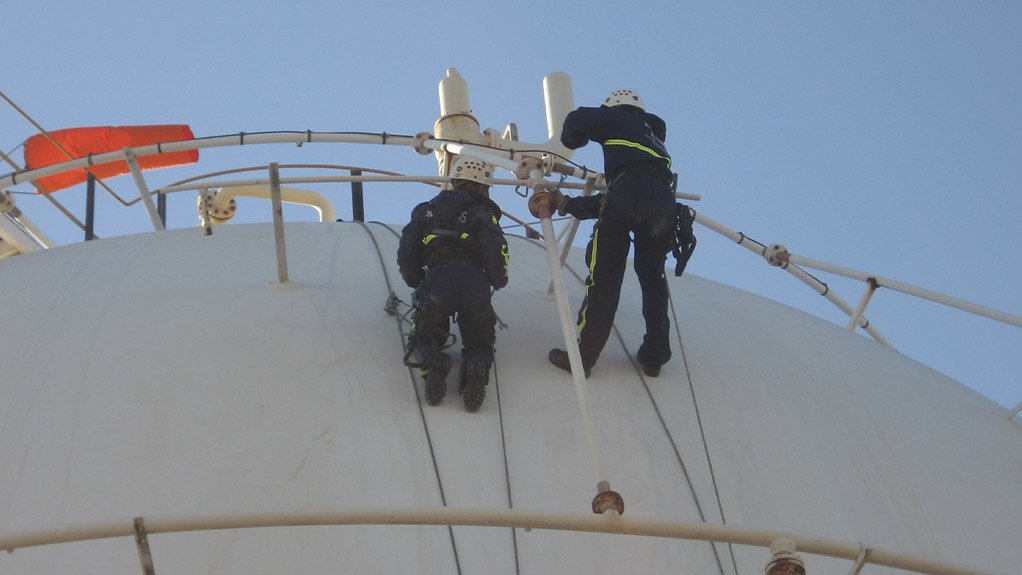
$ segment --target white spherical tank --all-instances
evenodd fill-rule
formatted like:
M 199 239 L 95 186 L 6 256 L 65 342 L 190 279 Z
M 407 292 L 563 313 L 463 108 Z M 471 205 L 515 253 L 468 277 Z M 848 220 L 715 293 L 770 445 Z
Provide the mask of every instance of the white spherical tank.
M 495 511 L 590 519 L 596 480 L 571 376 L 547 364 L 546 351 L 563 345 L 543 244 L 510 236 L 511 283 L 492 300 L 507 329 L 498 332 L 496 363 L 481 411 L 466 414 L 454 387 L 440 406 L 426 406 L 417 373 L 402 364 L 406 324 L 384 310 L 389 293 L 410 301 L 396 269 L 397 228 L 379 224 L 314 223 L 286 225 L 290 283 L 277 284 L 272 226 L 262 224 L 225 226 L 206 236 L 198 229 L 142 234 L 53 249 L 0 261 L 5 310 L 0 325 L 0 548 L 18 548 L 0 556 L 1 573 L 137 573 L 148 557 L 158 573 L 321 573 L 332 572 L 517 573 L 760 573 L 772 557 L 769 549 L 747 544 L 497 526 L 403 525 L 399 513 L 410 510 Z M 876 343 L 788 307 L 688 274 L 671 280 L 674 358 L 657 379 L 644 376 L 631 360 L 644 332 L 638 286 L 626 278 L 614 335 L 587 384 L 597 446 L 612 487 L 625 501 L 621 530 L 641 521 L 696 524 L 835 540 L 993 573 L 1013 573 L 1022 562 L 1022 443 L 1019 428 L 1001 408 L 955 382 Z M 374 525 L 304 525 L 311 517 L 369 510 L 395 513 Z M 810 553 L 798 548 L 808 573 L 847 573 L 855 561 Z M 582 255 L 573 251 L 566 276 L 573 306 L 581 299 Z M 868 564 L 864 573 L 894 572 L 891 568 Z M 131 528 L 141 517 L 140 546 Z

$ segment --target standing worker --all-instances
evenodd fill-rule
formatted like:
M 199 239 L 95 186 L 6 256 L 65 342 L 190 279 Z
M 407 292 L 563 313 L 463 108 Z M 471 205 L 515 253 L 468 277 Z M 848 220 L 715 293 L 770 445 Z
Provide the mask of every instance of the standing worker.
M 662 366 L 672 357 L 669 341 L 668 291 L 664 270 L 666 256 L 674 247 L 677 208 L 672 186 L 671 158 L 665 148 L 666 124 L 661 118 L 645 111 L 643 100 L 633 90 L 621 89 L 611 93 L 600 107 L 580 107 L 568 114 L 564 121 L 561 140 L 568 148 L 577 149 L 592 141 L 602 145 L 608 193 L 570 199 L 555 193 L 558 213 L 568 213 L 580 219 L 598 218 L 586 250 L 589 273 L 586 283 L 586 294 L 578 315 L 578 334 L 583 370 L 588 377 L 608 339 L 617 309 L 631 242 L 630 234 L 634 234 L 634 267 L 642 291 L 642 311 L 647 331 L 635 357 L 648 376 L 658 376 Z M 571 370 L 567 352 L 556 348 L 549 351 L 548 360 L 556 366 L 567 371 Z
M 443 350 L 450 337 L 450 316 L 456 313 L 463 346 L 459 389 L 466 411 L 475 412 L 482 405 L 494 355 L 496 315 L 491 305 L 491 288 L 497 290 L 507 285 L 509 256 L 506 240 L 498 222 L 502 211 L 489 197 L 489 188 L 492 183 L 490 166 L 479 160 L 460 158 L 451 167 L 451 189 L 445 189 L 432 199 L 416 206 L 412 211 L 410 223 L 403 228 L 398 251 L 398 263 L 401 276 L 408 286 L 415 289 L 415 326 L 409 342 L 409 354 L 415 356 L 425 382 L 425 396 L 429 405 L 438 405 L 446 394 L 446 378 L 451 366 L 451 358 Z

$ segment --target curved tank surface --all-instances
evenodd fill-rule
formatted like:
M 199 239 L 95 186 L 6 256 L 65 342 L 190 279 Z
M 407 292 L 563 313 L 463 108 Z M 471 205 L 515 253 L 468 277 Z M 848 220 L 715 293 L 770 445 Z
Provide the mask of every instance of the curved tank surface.
M 547 364 L 547 349 L 564 346 L 543 244 L 511 235 L 511 283 L 493 298 L 507 329 L 498 331 L 496 363 L 481 411 L 465 413 L 453 382 L 442 405 L 426 406 L 418 374 L 401 363 L 407 324 L 384 310 L 388 294 L 411 299 L 396 270 L 397 228 L 377 223 L 290 223 L 285 225 L 290 283 L 277 283 L 273 228 L 265 223 L 225 226 L 206 237 L 199 228 L 142 234 L 56 248 L 0 261 L 4 311 L 0 325 L 0 539 L 133 522 L 372 509 L 490 509 L 588 516 L 597 483 L 571 376 Z M 656 379 L 644 376 L 631 359 L 643 334 L 638 285 L 629 273 L 611 340 L 587 384 L 596 443 L 612 487 L 625 499 L 624 517 L 767 530 L 854 542 L 992 573 L 1014 573 L 1022 563 L 1022 435 L 1003 409 L 956 382 L 875 342 L 783 305 L 695 276 L 671 277 L 674 358 Z M 393 525 L 295 525 L 148 534 L 155 573 L 762 573 L 770 550 L 741 544 L 499 526 Z M 134 536 L 30 546 L 0 555 L 0 573 L 138 574 L 140 557 Z M 853 561 L 801 553 L 808 573 L 848 573 Z M 582 294 L 583 256 L 577 249 L 568 256 L 566 288 L 576 307 Z M 903 573 L 890 567 L 867 565 L 863 573 Z

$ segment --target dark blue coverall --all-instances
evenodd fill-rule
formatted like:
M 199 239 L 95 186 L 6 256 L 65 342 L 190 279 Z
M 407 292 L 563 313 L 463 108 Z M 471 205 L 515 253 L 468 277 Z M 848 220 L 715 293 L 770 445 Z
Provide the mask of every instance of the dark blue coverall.
M 451 315 L 457 314 L 463 344 L 462 355 L 463 364 L 478 364 L 486 373 L 493 363 L 496 316 L 491 304 L 491 288 L 500 289 L 508 283 L 508 248 L 503 232 L 498 223 L 501 213 L 500 208 L 488 198 L 476 197 L 456 185 L 453 189 L 442 191 L 430 201 L 419 204 L 413 210 L 409 224 L 402 231 L 398 253 L 398 266 L 403 279 L 408 286 L 418 289 L 419 296 L 425 300 L 422 320 L 415 326 L 421 348 L 434 350 L 425 354 L 438 353 L 448 337 Z
M 638 361 L 652 374 L 671 358 L 669 339 L 668 292 L 664 269 L 666 256 L 673 249 L 676 200 L 672 191 L 671 158 L 665 147 L 666 125 L 662 119 L 637 107 L 621 106 L 580 107 L 566 116 L 560 141 L 569 148 L 576 149 L 592 141 L 602 145 L 606 177 L 609 184 L 607 194 L 567 199 L 563 211 L 582 219 L 599 217 L 586 250 L 589 275 L 586 284 L 586 294 L 578 315 L 579 345 L 584 368 L 588 371 L 597 361 L 609 337 L 617 309 L 631 242 L 630 234 L 634 234 L 634 268 L 642 291 L 642 311 L 647 332 L 637 354 Z

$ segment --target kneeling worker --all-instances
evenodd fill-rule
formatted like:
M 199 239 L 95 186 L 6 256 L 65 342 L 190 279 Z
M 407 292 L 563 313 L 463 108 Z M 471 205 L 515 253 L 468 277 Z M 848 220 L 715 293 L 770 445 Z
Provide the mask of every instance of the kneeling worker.
M 451 168 L 452 186 L 413 209 L 409 224 L 403 228 L 398 253 L 399 270 L 405 283 L 416 290 L 416 322 L 410 342 L 424 378 L 426 400 L 431 405 L 439 405 L 446 393 L 446 378 L 451 366 L 451 358 L 442 351 L 450 336 L 450 317 L 456 313 L 462 341 L 462 363 L 459 387 L 466 411 L 475 412 L 482 406 L 494 354 L 496 316 L 491 305 L 491 289 L 497 290 L 507 285 L 509 257 L 507 243 L 498 222 L 502 211 L 489 197 L 493 169 L 481 160 L 458 158 Z

